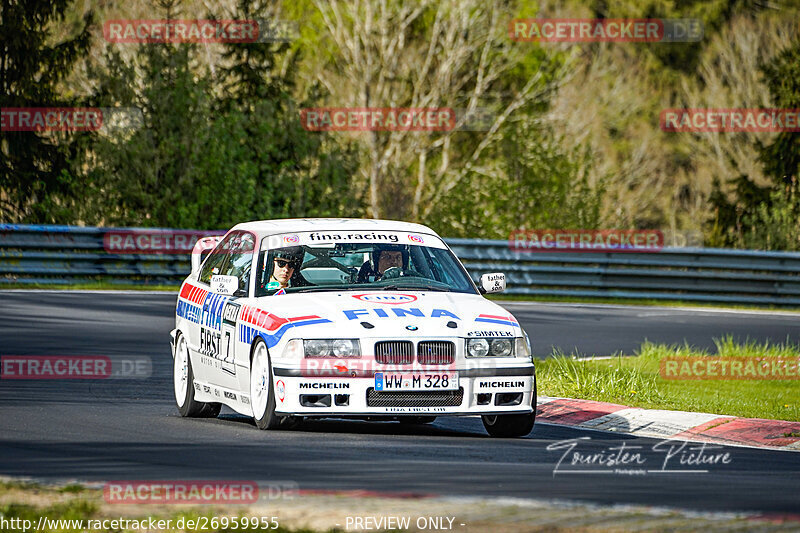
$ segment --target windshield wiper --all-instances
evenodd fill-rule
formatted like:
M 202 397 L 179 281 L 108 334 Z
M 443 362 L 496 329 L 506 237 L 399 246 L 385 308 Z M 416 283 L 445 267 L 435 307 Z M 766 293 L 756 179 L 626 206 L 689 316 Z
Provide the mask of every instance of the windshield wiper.
M 351 290 L 356 290 L 351 287 L 328 287 L 310 286 L 302 287 L 287 293 L 288 294 L 307 292 L 339 292 Z
M 381 288 L 381 290 L 420 290 L 424 291 L 445 292 L 453 292 L 448 288 L 439 288 L 428 285 L 427 286 L 407 285 L 399 285 L 395 284 L 393 285 L 389 285 Z

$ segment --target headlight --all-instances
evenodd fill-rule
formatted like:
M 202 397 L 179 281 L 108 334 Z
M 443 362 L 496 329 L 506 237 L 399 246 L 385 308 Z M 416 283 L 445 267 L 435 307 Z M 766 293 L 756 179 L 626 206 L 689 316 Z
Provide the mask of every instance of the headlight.
M 489 352 L 490 345 L 487 339 L 469 339 L 467 342 L 467 355 L 471 357 L 482 357 L 486 356 Z
M 503 338 L 504 339 L 495 339 L 491 341 L 490 346 L 490 354 L 500 357 L 506 357 L 511 355 L 513 346 L 511 340 Z
M 360 343 L 358 339 L 311 339 L 303 341 L 305 358 L 332 357 L 361 357 Z
M 472 338 L 467 340 L 467 357 L 513 357 L 515 352 L 515 344 L 514 339 L 508 338 Z

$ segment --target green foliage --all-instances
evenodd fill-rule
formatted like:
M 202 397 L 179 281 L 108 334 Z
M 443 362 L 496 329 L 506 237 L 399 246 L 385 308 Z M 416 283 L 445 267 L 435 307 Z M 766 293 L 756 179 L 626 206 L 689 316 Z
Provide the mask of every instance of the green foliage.
M 718 200 L 726 208 L 719 211 L 717 222 L 712 229 L 710 240 L 712 245 L 727 245 L 739 248 L 769 250 L 800 251 L 800 193 L 796 183 L 770 191 L 768 187 L 761 188 L 754 185 L 747 180 L 740 180 L 737 190 L 738 197 L 749 199 L 743 202 L 747 207 L 733 205 L 723 198 Z
M 704 350 L 699 350 L 687 345 L 668 345 L 646 342 L 632 355 L 616 354 L 613 358 L 595 359 L 580 359 L 559 353 L 546 360 L 536 362 L 538 392 L 542 395 L 561 397 L 572 397 L 617 403 L 637 407 L 705 412 L 727 415 L 784 420 L 800 420 L 800 405 L 798 401 L 796 380 L 790 379 L 715 379 L 712 387 L 707 380 L 664 379 L 660 372 L 661 361 L 665 358 L 715 357 Z M 781 358 L 786 361 L 796 361 L 800 355 L 800 346 L 796 343 L 760 343 L 753 341 L 737 342 L 730 336 L 714 340 L 718 357 Z
M 783 109 L 800 109 L 800 38 L 792 46 L 781 53 L 769 64 L 764 67 L 763 72 L 775 107 Z M 800 177 L 800 133 L 794 132 L 783 132 L 778 134 L 773 142 L 760 147 L 760 159 L 764 167 L 765 173 L 769 176 L 778 184 L 790 185 Z
M 427 223 L 434 225 L 440 233 L 453 237 L 474 237 L 507 239 L 511 231 L 517 229 L 573 228 L 593 229 L 600 226 L 600 208 L 603 194 L 602 185 L 595 186 L 588 182 L 586 170 L 591 163 L 590 157 L 582 150 L 567 152 L 560 148 L 561 140 L 554 137 L 552 133 L 524 119 L 507 125 L 497 156 L 497 174 L 474 172 L 463 181 L 463 186 L 453 190 L 435 210 Z
M 715 207 L 715 215 L 712 221 L 709 241 L 711 245 L 755 249 L 800 251 L 800 192 L 797 187 L 800 174 L 800 132 L 783 132 L 775 135 L 774 140 L 766 145 L 759 144 L 759 157 L 765 172 L 772 180 L 774 184 L 770 186 L 758 186 L 747 176 L 741 176 L 729 182 L 734 186 L 731 200 L 723 193 L 719 182 L 715 181 L 710 203 Z M 776 109 L 800 109 L 800 39 L 762 69 Z
M 93 19 L 91 12 L 84 17 L 82 30 L 76 35 L 55 45 L 50 43 L 52 27 L 63 21 L 71 2 L 66 0 L 11 1 L 1 0 L 0 8 L 0 107 L 66 107 L 80 104 L 76 99 L 67 97 L 57 87 L 72 71 L 73 67 L 87 52 L 91 43 L 89 28 Z M 70 219 L 73 212 L 70 208 L 81 183 L 66 171 L 78 144 L 75 138 L 86 136 L 51 133 L 2 131 L 0 135 L 0 220 L 12 222 L 62 222 Z
M 193 64 L 198 51 L 195 46 L 164 44 L 140 45 L 134 61 L 126 61 L 113 52 L 107 56 L 108 70 L 93 73 L 99 81 L 98 102 L 104 105 L 133 106 L 142 110 L 145 124 L 124 134 L 99 139 L 91 155 L 92 197 L 98 200 L 87 206 L 84 218 L 90 222 L 121 225 L 209 228 L 226 228 L 245 220 L 307 216 L 357 216 L 360 204 L 349 189 L 349 178 L 354 170 L 352 148 L 331 145 L 324 136 L 305 132 L 297 119 L 298 111 L 289 91 L 294 74 L 293 69 L 283 76 L 276 73 L 276 64 L 285 48 L 274 43 L 229 44 L 224 55 L 226 65 L 213 76 Z M 247 18 L 256 18 L 255 7 L 243 3 Z

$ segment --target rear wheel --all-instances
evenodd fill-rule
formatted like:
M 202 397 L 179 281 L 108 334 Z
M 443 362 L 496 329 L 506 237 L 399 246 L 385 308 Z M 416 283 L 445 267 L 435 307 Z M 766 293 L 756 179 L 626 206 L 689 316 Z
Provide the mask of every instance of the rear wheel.
M 182 417 L 215 417 L 220 413 L 221 403 L 206 403 L 195 400 L 194 377 L 188 348 L 188 344 L 184 335 L 179 334 L 176 347 L 173 370 L 173 381 L 176 404 Z
M 273 388 L 273 376 L 268 352 L 264 341 L 259 339 L 254 349 L 251 363 L 250 384 L 251 402 L 255 423 L 259 429 L 276 429 L 281 425 L 282 417 L 275 415 L 275 396 Z

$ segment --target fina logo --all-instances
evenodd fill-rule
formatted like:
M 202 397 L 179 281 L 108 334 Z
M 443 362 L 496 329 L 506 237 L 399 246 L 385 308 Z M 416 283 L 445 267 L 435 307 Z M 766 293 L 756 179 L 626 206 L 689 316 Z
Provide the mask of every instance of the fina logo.
M 394 294 L 368 293 L 370 294 L 353 295 L 353 297 L 362 301 L 373 303 L 391 304 L 393 305 L 410 303 L 417 300 L 417 297 L 413 295 L 403 294 Z
M 420 243 L 420 244 L 424 242 L 423 238 L 419 236 L 411 234 L 409 234 L 408 237 L 409 240 L 416 243 Z
M 295 244 L 299 243 L 299 237 L 296 235 L 288 235 L 283 237 L 283 239 L 284 243 Z

